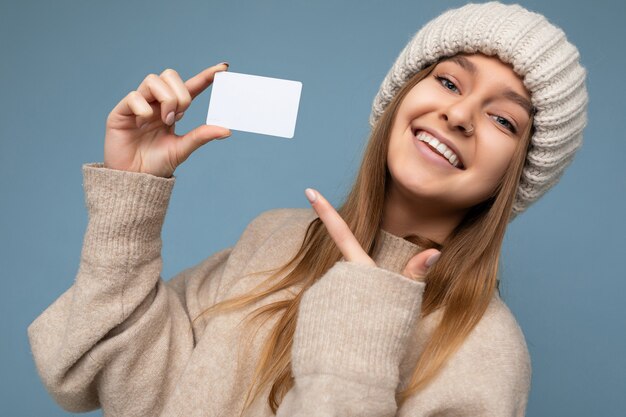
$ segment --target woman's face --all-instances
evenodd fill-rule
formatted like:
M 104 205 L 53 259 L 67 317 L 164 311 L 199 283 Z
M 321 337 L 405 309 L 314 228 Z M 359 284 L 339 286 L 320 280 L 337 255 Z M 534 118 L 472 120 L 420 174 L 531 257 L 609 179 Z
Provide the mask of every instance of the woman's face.
M 481 54 L 455 56 L 439 63 L 430 74 L 411 89 L 400 104 L 392 124 L 387 163 L 392 179 L 391 187 L 411 200 L 432 204 L 432 208 L 446 212 L 462 212 L 489 197 L 503 176 L 526 125 L 530 122 L 530 96 L 519 77 L 509 66 L 498 59 Z M 432 144 L 426 143 L 434 137 L 447 146 L 436 145 L 450 160 L 431 148 Z

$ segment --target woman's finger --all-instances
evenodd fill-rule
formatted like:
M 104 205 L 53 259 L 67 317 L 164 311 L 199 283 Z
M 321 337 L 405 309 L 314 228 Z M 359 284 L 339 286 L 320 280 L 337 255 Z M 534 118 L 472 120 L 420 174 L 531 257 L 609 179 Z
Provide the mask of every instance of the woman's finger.
M 415 281 L 424 282 L 429 269 L 439 258 L 441 252 L 434 248 L 430 248 L 419 253 L 410 259 L 407 263 L 402 273 L 405 276 Z
M 177 104 L 177 98 L 174 92 L 166 82 L 158 76 L 154 74 L 149 74 L 141 84 L 137 91 L 143 95 L 148 103 L 156 101 L 160 102 L 161 112 L 161 118 L 166 125 L 172 125 L 174 121 Z
M 185 85 L 190 94 L 192 99 L 204 91 L 213 82 L 215 73 L 219 71 L 224 71 L 228 69 L 228 63 L 220 63 L 220 64 L 210 67 L 204 70 L 195 76 L 186 81 Z
M 175 70 L 168 68 L 161 73 L 160 76 L 168 85 L 176 96 L 177 100 L 176 114 L 186 111 L 190 105 L 192 100 L 190 94 L 179 75 Z
M 148 117 L 152 115 L 152 110 L 150 106 L 142 95 L 136 91 L 131 91 L 115 106 L 111 112 L 111 114 L 118 114 L 122 116 L 141 116 Z
M 175 142 L 176 146 L 177 165 L 179 165 L 183 162 L 197 149 L 201 146 L 214 139 L 223 139 L 230 136 L 231 134 L 230 130 L 219 126 L 203 124 L 182 136 L 176 135 L 180 139 Z
M 137 128 L 141 126 L 140 122 L 142 118 L 147 119 L 151 118 L 153 114 L 153 110 L 142 95 L 136 91 L 131 91 L 126 97 L 117 104 L 111 113 L 111 115 L 118 114 L 122 116 L 135 116 L 135 121 L 137 124 Z
M 330 203 L 318 192 L 310 188 L 306 188 L 305 193 L 312 206 L 326 227 L 330 235 L 335 242 L 347 261 L 356 262 L 375 266 L 375 263 L 363 249 L 345 222 Z

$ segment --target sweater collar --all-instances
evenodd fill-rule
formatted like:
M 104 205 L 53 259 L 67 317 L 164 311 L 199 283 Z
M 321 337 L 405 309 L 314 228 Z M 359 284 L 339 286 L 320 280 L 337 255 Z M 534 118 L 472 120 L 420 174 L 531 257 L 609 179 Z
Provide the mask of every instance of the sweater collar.
M 423 250 L 423 248 L 403 238 L 390 233 L 381 228 L 379 231 L 378 239 L 380 239 L 380 243 L 378 248 L 373 255 L 372 258 L 379 267 L 401 274 L 408 261 L 415 255 Z
M 372 257 L 378 267 L 400 274 L 401 274 L 409 260 L 418 253 L 424 250 L 421 246 L 415 244 L 403 238 L 390 233 L 381 228 L 379 232 L 380 245 L 379 248 Z M 500 293 L 496 290 L 493 297 L 501 300 Z

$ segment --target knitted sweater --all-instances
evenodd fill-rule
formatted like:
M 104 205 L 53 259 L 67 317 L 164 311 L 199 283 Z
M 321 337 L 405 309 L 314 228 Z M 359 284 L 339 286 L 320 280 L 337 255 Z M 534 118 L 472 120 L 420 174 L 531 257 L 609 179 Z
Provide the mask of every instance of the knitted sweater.
M 64 409 L 76 412 L 102 408 L 105 416 L 239 416 L 263 342 L 277 319 L 268 319 L 252 339 L 255 349 L 240 353 L 241 322 L 247 313 L 261 305 L 293 297 L 299 288 L 287 288 L 245 308 L 192 321 L 200 312 L 219 301 L 246 293 L 268 275 L 243 275 L 280 266 L 300 247 L 308 223 L 318 216 L 310 207 L 266 210 L 249 223 L 235 246 L 221 250 L 165 282 L 161 277 L 161 231 L 175 179 L 103 168 L 103 163 L 83 164 L 84 189 L 89 218 L 75 283 L 28 326 L 28 335 L 38 372 L 49 393 Z M 419 320 L 424 284 L 400 275 L 406 262 L 422 249 L 407 240 L 380 229 L 381 247 L 372 257 L 377 267 L 340 260 L 305 292 L 299 308 L 291 354 L 294 385 L 278 407 L 278 417 L 331 416 L 499 416 L 524 416 L 530 385 L 530 359 L 522 331 L 505 303 L 495 294 L 484 317 L 432 383 L 398 407 L 394 395 L 407 385 L 418 356 L 440 317 L 437 312 Z M 247 412 L 246 416 L 271 416 L 266 389 Z

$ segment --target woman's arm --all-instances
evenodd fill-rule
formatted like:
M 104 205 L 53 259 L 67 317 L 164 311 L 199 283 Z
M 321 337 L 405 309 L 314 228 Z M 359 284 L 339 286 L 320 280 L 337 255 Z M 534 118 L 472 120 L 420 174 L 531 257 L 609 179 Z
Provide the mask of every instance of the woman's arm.
M 422 297 L 425 286 L 424 278 L 428 267 L 438 256 L 438 250 L 422 251 L 408 262 L 401 274 L 378 267 L 370 256 L 364 251 L 348 226 L 327 200 L 315 190 L 306 189 L 307 197 L 345 258 L 335 264 L 302 296 L 292 350 L 292 367 L 295 383 L 277 410 L 277 417 L 334 416 L 394 416 L 397 410 L 395 391 L 400 382 L 399 369 L 410 335 L 420 314 Z
M 397 409 L 395 394 L 399 381 L 399 367 L 406 348 L 411 331 L 414 327 L 420 311 L 424 283 L 411 280 L 402 275 L 374 266 L 351 262 L 339 261 L 317 282 L 306 291 L 301 302 L 292 350 L 292 368 L 296 383 L 285 397 L 277 412 L 277 417 L 309 417 L 353 416 L 370 417 L 395 416 Z
M 28 328 L 28 334 L 37 369 L 48 391 L 64 409 L 75 412 L 86 411 L 101 407 L 114 415 L 156 415 L 193 349 L 194 337 L 186 310 L 179 295 L 162 280 L 161 230 L 175 179 L 103 168 L 101 164 L 85 164 L 83 168 L 84 186 L 89 217 L 78 272 L 74 284 L 40 315 Z M 208 278 L 216 279 L 229 254 L 229 250 L 224 250 L 207 259 L 201 266 Z M 175 280 L 184 279 L 185 270 Z

